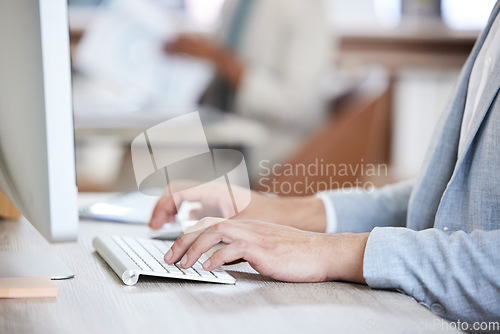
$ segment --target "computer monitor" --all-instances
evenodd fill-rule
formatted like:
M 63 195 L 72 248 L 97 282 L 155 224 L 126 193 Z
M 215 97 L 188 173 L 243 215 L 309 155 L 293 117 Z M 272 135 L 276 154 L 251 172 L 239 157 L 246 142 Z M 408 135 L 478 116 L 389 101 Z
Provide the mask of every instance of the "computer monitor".
M 74 131 L 72 107 L 71 78 L 67 0 L 0 0 L 0 188 L 21 212 L 28 221 L 48 240 L 52 242 L 76 240 L 78 223 L 74 149 Z

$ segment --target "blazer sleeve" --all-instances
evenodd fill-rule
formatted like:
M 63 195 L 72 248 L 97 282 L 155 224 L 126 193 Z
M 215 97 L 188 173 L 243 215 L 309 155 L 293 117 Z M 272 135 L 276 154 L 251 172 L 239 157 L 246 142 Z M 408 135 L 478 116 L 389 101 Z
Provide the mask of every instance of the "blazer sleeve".
M 373 288 L 396 289 L 404 292 L 429 308 L 434 313 L 447 319 L 471 322 L 498 320 L 500 315 L 500 230 L 474 230 L 470 234 L 460 230 L 450 234 L 435 228 L 419 231 L 403 228 L 382 227 L 374 229 L 369 236 L 364 255 L 364 276 L 368 285 Z
M 333 40 L 325 13 L 323 1 L 293 1 L 295 11 L 290 9 L 290 25 L 286 44 L 276 47 L 283 47 L 280 69 L 271 70 L 255 66 L 248 65 L 242 82 L 235 96 L 235 107 L 239 114 L 277 124 L 298 125 L 302 128 L 308 128 L 317 124 L 324 116 L 324 102 L 319 92 L 319 80 L 321 76 L 330 66 L 332 53 L 334 46 Z
M 381 226 L 397 226 L 402 227 L 406 226 L 406 220 L 408 204 L 411 192 L 413 188 L 414 180 L 410 180 L 368 191 L 361 189 L 344 189 L 321 193 L 318 196 L 323 200 L 327 216 L 327 226 L 326 231 L 329 233 L 341 233 L 346 232 L 359 233 L 371 231 L 374 227 Z

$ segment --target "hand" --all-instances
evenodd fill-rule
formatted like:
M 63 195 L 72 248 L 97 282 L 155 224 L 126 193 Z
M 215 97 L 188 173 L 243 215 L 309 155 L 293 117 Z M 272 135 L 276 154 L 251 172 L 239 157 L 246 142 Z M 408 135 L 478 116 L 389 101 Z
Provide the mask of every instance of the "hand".
M 207 39 L 200 36 L 188 35 L 180 35 L 178 38 L 171 42 L 165 44 L 164 49 L 167 53 L 174 54 L 183 54 L 191 56 L 208 60 L 214 62 L 217 56 L 218 50 L 217 46 L 211 42 Z
M 167 222 L 174 222 L 177 209 L 183 201 L 201 202 L 202 207 L 197 210 L 191 211 L 191 219 L 199 219 L 210 216 L 212 217 L 242 219 L 256 219 L 315 232 L 324 232 L 326 228 L 326 216 L 322 201 L 315 197 L 270 198 L 254 191 L 250 193 L 251 199 L 249 205 L 243 210 L 235 215 L 232 201 L 228 195 L 227 186 L 220 184 L 207 184 L 197 187 L 183 186 L 179 187 L 173 186 L 174 196 L 166 195 L 160 198 L 153 212 L 149 225 L 153 229 L 159 229 Z M 250 190 L 232 186 L 233 198 L 237 199 L 243 196 L 240 192 L 246 192 Z M 175 188 L 187 189 L 175 192 Z
M 215 65 L 220 75 L 227 79 L 228 81 L 235 89 L 239 87 L 244 73 L 244 66 L 231 52 L 203 37 L 191 35 L 180 35 L 177 39 L 164 45 L 164 49 L 167 53 L 174 54 L 183 54 L 202 59 L 204 59 Z
M 324 234 L 301 231 L 297 229 L 258 221 L 244 220 L 226 220 L 218 218 L 205 218 L 195 225 L 193 231 L 182 235 L 165 255 L 165 263 L 172 264 L 180 261 L 181 268 L 189 268 L 198 260 L 201 255 L 220 242 L 228 245 L 216 251 L 212 255 L 203 265 L 204 269 L 210 271 L 224 264 L 229 263 L 242 259 L 247 261 L 255 270 L 264 275 L 279 280 L 293 282 L 314 282 L 334 280 L 341 280 L 364 283 L 363 272 L 363 261 L 364 251 L 369 233 L 359 234 Z

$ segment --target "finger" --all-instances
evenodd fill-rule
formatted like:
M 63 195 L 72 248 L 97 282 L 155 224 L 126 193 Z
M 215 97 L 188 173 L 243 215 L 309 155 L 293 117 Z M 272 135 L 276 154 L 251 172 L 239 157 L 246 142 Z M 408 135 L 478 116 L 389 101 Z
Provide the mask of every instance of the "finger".
M 227 237 L 234 233 L 230 231 L 234 227 L 226 222 L 221 222 L 217 224 L 204 230 L 200 230 L 193 233 L 201 232 L 191 245 L 189 247 L 185 253 L 181 258 L 180 263 L 181 268 L 188 268 L 195 264 L 198 259 L 206 252 L 223 240 L 226 242 L 230 243 L 233 241 L 231 237 Z
M 172 245 L 171 247 L 164 256 L 164 261 L 168 264 L 172 264 L 178 262 L 184 255 L 188 249 L 192 244 L 201 234 L 204 230 L 200 230 L 195 232 L 182 234 Z
M 205 230 L 198 228 L 190 232 L 186 232 L 179 237 L 174 243 L 164 257 L 165 262 L 170 264 L 178 262 L 182 258 L 189 248 L 194 242 Z M 199 226 L 211 226 L 218 222 L 222 220 L 218 218 L 204 218 L 198 222 Z
M 252 246 L 247 242 L 242 240 L 238 240 L 214 252 L 210 258 L 203 263 L 203 267 L 206 271 L 210 271 L 219 267 L 225 264 L 240 262 L 241 260 L 245 260 L 249 261 L 248 258 L 252 258 Z
M 153 229 L 158 229 L 162 227 L 165 222 L 175 222 L 175 216 L 177 213 L 177 208 L 174 200 L 172 196 L 168 195 L 163 195 L 156 204 L 149 222 L 149 226 Z

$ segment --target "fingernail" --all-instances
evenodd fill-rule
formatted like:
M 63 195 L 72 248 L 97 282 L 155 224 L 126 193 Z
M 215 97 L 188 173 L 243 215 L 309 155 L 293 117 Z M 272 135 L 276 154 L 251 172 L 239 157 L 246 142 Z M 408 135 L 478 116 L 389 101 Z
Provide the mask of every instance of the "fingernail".
M 165 262 L 170 262 L 170 261 L 172 257 L 172 252 L 170 248 L 166 254 L 165 254 L 164 258 Z
M 207 269 L 209 268 L 211 264 L 211 260 L 209 259 L 207 260 L 203 263 L 203 267 L 205 270 L 209 270 Z
M 187 254 L 185 254 L 182 258 L 180 262 L 181 266 L 184 266 L 187 262 L 188 261 Z

